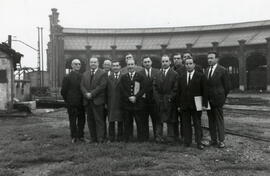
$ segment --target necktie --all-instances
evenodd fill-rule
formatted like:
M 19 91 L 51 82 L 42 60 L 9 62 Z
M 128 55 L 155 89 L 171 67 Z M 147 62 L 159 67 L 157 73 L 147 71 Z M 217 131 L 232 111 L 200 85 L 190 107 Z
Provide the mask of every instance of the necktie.
M 118 75 L 119 74 L 115 73 L 115 79 L 118 79 Z
M 190 85 L 191 77 L 191 73 L 187 73 L 189 74 L 188 78 L 188 82 L 187 85 Z
M 133 80 L 133 73 L 130 73 L 130 79 Z
M 94 76 L 94 70 L 91 70 L 90 81 L 91 84 Z
M 163 69 L 163 74 L 164 78 L 166 75 L 166 71 L 167 70 Z
M 209 76 L 208 74 L 208 79 L 210 79 L 212 75 L 212 71 L 213 67 L 212 65 L 210 68 Z
M 151 75 L 150 77 L 150 69 L 148 69 L 147 72 L 147 76 L 150 80 Z

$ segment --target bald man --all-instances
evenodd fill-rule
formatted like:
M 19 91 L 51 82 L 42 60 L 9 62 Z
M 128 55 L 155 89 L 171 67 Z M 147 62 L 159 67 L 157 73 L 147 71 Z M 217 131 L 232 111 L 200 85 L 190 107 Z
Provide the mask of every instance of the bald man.
M 83 96 L 80 90 L 80 84 L 82 75 L 79 71 L 81 67 L 81 63 L 79 59 L 74 59 L 71 64 L 72 70 L 69 74 L 65 76 L 62 83 L 61 94 L 66 104 L 69 117 L 70 133 L 71 133 L 72 143 L 74 143 L 78 141 L 78 140 L 84 142 L 84 134 L 85 118 L 85 114 L 83 104 Z
M 83 75 L 81 83 L 81 90 L 83 94 L 84 98 L 84 104 L 86 109 L 87 115 L 87 120 L 88 126 L 90 133 L 91 138 L 91 142 L 94 142 L 103 143 L 105 139 L 105 128 L 104 113 L 105 95 L 105 91 L 107 82 L 106 79 L 107 75 L 106 74 L 103 70 L 99 68 L 99 62 L 97 58 L 93 57 L 89 59 L 90 67 L 90 71 L 85 72 Z

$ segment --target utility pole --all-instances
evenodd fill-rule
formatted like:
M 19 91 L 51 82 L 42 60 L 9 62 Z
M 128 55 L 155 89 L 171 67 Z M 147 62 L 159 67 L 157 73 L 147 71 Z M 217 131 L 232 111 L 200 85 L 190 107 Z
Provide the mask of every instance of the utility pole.
M 43 27 L 39 28 L 41 29 L 41 87 L 44 87 L 44 69 L 43 54 Z
M 41 76 L 40 72 L 41 74 L 40 69 L 40 27 L 37 27 L 38 31 L 38 52 L 37 50 L 38 54 L 38 58 L 37 56 L 38 61 L 37 65 L 38 69 L 38 78 L 37 78 L 39 85 L 40 88 L 41 86 Z

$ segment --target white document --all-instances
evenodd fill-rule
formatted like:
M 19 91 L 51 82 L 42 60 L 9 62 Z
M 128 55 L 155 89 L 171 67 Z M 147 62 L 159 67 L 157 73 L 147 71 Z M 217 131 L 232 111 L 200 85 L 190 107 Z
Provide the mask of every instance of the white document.
M 202 105 L 203 107 L 202 100 L 202 96 L 195 96 L 194 99 L 197 112 L 198 111 L 202 111 Z M 210 110 L 211 109 L 210 106 L 209 102 L 207 103 L 208 105 L 206 110 Z
M 140 90 L 140 83 L 137 81 L 135 81 L 134 86 L 134 95 L 136 95 Z

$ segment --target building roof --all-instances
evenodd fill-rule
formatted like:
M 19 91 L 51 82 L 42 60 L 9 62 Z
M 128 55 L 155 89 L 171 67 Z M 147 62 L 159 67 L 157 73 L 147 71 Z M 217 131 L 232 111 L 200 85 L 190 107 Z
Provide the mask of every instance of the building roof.
M 189 43 L 193 44 L 193 48 L 199 48 L 212 47 L 212 42 L 218 42 L 220 47 L 234 46 L 238 46 L 238 40 L 246 40 L 246 45 L 261 44 L 266 43 L 265 38 L 270 37 L 270 20 L 263 21 L 249 22 L 242 23 L 224 24 L 200 26 L 177 27 L 157 28 L 124 28 L 118 29 L 108 28 L 104 29 L 98 28 L 90 28 L 86 29 L 78 28 L 63 28 L 64 38 L 64 46 L 65 50 L 85 50 L 85 45 L 91 45 L 93 50 L 110 50 L 112 45 L 116 45 L 118 50 L 135 50 L 137 45 L 142 45 L 142 49 L 147 50 L 156 50 L 160 49 L 162 44 L 167 44 L 169 49 L 173 49 L 186 48 L 186 44 Z
M 0 44 L 0 51 L 1 51 L 5 53 L 9 56 L 10 56 L 11 59 L 13 59 L 13 65 L 14 69 L 16 69 L 16 65 L 18 62 L 19 64 L 22 56 L 23 58 L 23 55 L 21 53 L 17 52 L 14 50 L 7 44 L 3 42 L 4 43 Z

